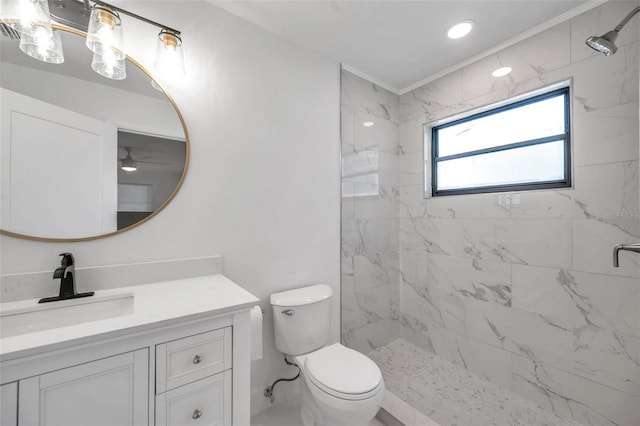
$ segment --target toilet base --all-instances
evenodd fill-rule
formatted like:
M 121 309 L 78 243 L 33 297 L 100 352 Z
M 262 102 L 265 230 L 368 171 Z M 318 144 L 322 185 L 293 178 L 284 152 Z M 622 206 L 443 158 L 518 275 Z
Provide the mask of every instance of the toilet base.
M 302 401 L 301 408 L 301 416 L 304 426 L 367 426 L 371 420 L 377 413 L 381 405 L 384 392 L 384 388 L 373 398 L 367 401 L 347 401 L 335 399 L 325 394 L 321 390 L 314 388 L 313 392 L 307 383 L 306 376 L 302 373 L 300 379 L 301 397 Z

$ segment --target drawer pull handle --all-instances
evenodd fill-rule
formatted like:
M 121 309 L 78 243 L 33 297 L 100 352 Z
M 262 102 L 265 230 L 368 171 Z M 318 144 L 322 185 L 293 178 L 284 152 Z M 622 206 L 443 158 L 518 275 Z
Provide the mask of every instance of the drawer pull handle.
M 193 412 L 192 418 L 195 420 L 199 419 L 203 414 L 203 412 L 201 410 L 197 409 Z
M 202 360 L 203 359 L 200 355 L 196 355 L 193 359 L 193 364 L 199 364 Z

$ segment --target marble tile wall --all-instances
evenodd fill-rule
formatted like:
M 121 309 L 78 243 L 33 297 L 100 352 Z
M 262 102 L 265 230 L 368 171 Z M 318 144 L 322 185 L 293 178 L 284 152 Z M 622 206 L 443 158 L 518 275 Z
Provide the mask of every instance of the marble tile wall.
M 587 426 L 640 425 L 640 255 L 626 253 L 620 257 L 620 269 L 612 266 L 612 248 L 616 243 L 640 241 L 638 154 L 638 44 L 639 20 L 631 21 L 618 38 L 619 51 L 609 58 L 595 53 L 583 43 L 589 34 L 600 34 L 614 27 L 638 2 L 612 1 L 439 79 L 400 97 L 398 211 L 401 335 L 409 341 L 540 404 L 559 415 L 569 417 Z M 425 198 L 423 124 L 568 79 L 572 79 L 572 128 L 574 187 L 570 189 Z M 497 80 L 490 73 L 502 66 L 512 66 L 513 73 Z
M 348 346 L 366 353 L 375 348 L 386 344 L 400 336 L 399 309 L 399 202 L 399 163 L 398 126 L 400 122 L 399 97 L 394 94 L 343 69 L 342 74 L 341 112 L 342 134 L 342 182 L 341 295 L 342 341 Z M 362 123 L 374 123 L 366 128 Z

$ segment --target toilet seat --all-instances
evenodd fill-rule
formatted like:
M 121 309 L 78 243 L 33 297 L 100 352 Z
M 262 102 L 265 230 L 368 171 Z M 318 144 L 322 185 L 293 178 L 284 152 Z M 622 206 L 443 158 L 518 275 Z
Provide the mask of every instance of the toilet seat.
M 348 400 L 362 400 L 370 398 L 377 394 L 383 385 L 381 372 L 377 365 L 365 355 L 336 343 L 306 355 L 303 366 L 307 376 L 314 385 L 326 393 L 337 398 Z

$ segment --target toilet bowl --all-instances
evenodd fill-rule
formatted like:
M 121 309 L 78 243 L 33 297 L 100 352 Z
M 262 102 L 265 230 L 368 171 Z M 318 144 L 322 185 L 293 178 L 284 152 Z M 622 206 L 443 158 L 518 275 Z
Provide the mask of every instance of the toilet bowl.
M 381 405 L 384 393 L 384 383 L 379 369 L 375 363 L 365 355 L 336 343 L 322 348 L 309 354 L 293 357 L 294 361 L 301 368 L 302 416 L 304 426 L 321 425 L 366 425 L 377 413 Z
M 379 368 L 371 359 L 361 353 L 337 343 L 329 345 L 330 303 L 332 291 L 328 285 L 316 285 L 270 295 L 273 313 L 276 347 L 296 363 L 301 371 L 300 379 L 302 402 L 301 413 L 304 426 L 336 426 L 343 425 L 356 426 L 367 425 L 379 410 L 384 394 L 384 382 Z

